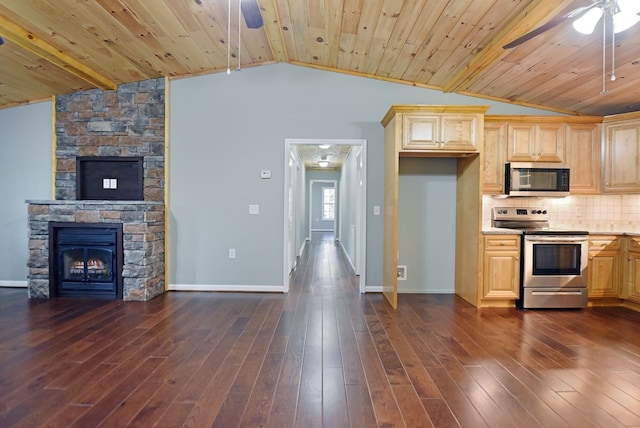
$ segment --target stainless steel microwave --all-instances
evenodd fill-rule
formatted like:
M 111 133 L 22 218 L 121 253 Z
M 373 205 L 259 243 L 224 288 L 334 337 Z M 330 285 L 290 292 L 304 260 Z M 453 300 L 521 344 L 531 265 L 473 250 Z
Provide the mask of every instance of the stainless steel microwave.
M 570 187 L 570 169 L 561 164 L 547 163 L 507 163 L 505 166 L 505 194 L 512 196 L 544 196 L 563 197 L 569 195 Z

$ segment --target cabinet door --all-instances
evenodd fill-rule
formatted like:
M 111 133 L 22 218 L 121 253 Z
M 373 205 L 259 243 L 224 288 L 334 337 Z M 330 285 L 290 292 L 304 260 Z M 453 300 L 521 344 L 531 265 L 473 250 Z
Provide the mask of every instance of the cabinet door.
M 482 191 L 486 194 L 502 194 L 504 191 L 504 167 L 506 155 L 506 133 L 507 127 L 506 123 L 492 122 L 485 122 L 484 127 L 483 149 L 481 154 L 482 158 L 482 169 L 481 173 L 482 183 Z
M 508 150 L 507 159 L 511 162 L 531 162 L 536 160 L 533 154 L 535 153 L 535 125 L 528 123 L 520 124 L 514 123 L 510 123 L 507 128 L 508 135 L 507 133 Z
M 563 162 L 564 158 L 564 124 L 540 124 L 536 126 L 536 143 L 535 150 L 533 154 L 536 161 L 545 162 Z
M 490 299 L 505 299 L 514 300 L 519 297 L 520 265 L 520 253 L 519 248 L 520 236 L 514 235 L 503 235 L 496 237 L 485 237 L 484 267 L 483 288 L 483 298 Z
M 508 125 L 508 161 L 513 162 L 563 162 L 564 156 L 564 125 L 556 123 L 550 124 L 518 123 L 512 123 Z
M 603 253 L 599 254 L 590 254 L 588 278 L 588 297 L 619 297 L 618 287 L 619 277 L 619 254 L 615 253 Z
M 477 138 L 475 134 L 477 123 L 476 115 L 443 115 L 441 118 L 441 149 L 445 150 L 468 151 L 473 151 L 477 150 L 476 143 Z
M 627 287 L 626 294 L 627 299 L 640 304 L 640 238 L 628 238 L 628 251 L 626 261 L 628 265 L 626 273 L 627 273 L 626 284 Z
M 606 125 L 605 159 L 604 166 L 604 192 L 635 193 L 640 192 L 640 121 L 630 121 L 622 123 Z
M 440 136 L 439 123 L 439 117 L 436 115 L 405 115 L 403 119 L 403 132 L 402 149 L 409 149 L 435 150 L 440 148 L 439 140 Z
M 572 194 L 597 194 L 600 186 L 601 132 L 601 126 L 596 124 L 567 124 L 566 129 L 566 163 L 571 170 L 570 183 L 570 190 Z
M 604 236 L 589 239 L 589 246 L 588 279 L 588 298 L 617 297 L 621 296 L 619 286 L 621 280 L 620 261 L 620 239 L 614 236 Z

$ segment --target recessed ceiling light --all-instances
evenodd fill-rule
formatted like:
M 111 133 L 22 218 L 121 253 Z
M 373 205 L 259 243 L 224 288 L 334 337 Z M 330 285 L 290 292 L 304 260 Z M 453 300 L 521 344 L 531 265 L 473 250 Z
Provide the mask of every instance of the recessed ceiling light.
M 327 149 L 331 146 L 328 144 L 324 144 L 317 146 L 321 149 Z
M 324 167 L 323 168 L 328 166 L 329 164 L 329 162 L 327 161 L 319 161 L 318 164 L 320 167 Z

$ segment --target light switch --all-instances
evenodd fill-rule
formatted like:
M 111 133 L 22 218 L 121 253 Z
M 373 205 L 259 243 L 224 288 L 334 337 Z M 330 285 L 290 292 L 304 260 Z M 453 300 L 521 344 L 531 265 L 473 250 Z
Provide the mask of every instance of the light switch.
M 379 216 L 380 214 L 380 206 L 373 206 L 373 215 L 375 216 Z
M 252 215 L 258 215 L 259 213 L 259 205 L 255 204 L 250 204 L 249 207 L 249 214 Z
M 103 179 L 103 189 L 117 189 L 117 179 L 112 179 L 107 178 Z
M 260 177 L 263 179 L 270 179 L 271 177 L 271 171 L 269 170 L 263 170 L 262 172 L 261 170 Z

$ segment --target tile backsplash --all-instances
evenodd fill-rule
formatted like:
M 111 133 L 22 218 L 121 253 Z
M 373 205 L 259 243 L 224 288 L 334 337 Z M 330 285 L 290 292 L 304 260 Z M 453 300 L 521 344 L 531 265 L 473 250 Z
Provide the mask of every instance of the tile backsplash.
M 590 232 L 635 233 L 640 233 L 640 195 L 576 195 L 563 198 L 519 197 L 501 197 L 484 195 L 483 200 L 483 229 L 491 228 L 491 209 L 496 206 L 515 207 L 537 207 L 549 209 L 550 217 L 549 223 L 551 228 L 585 230 Z

